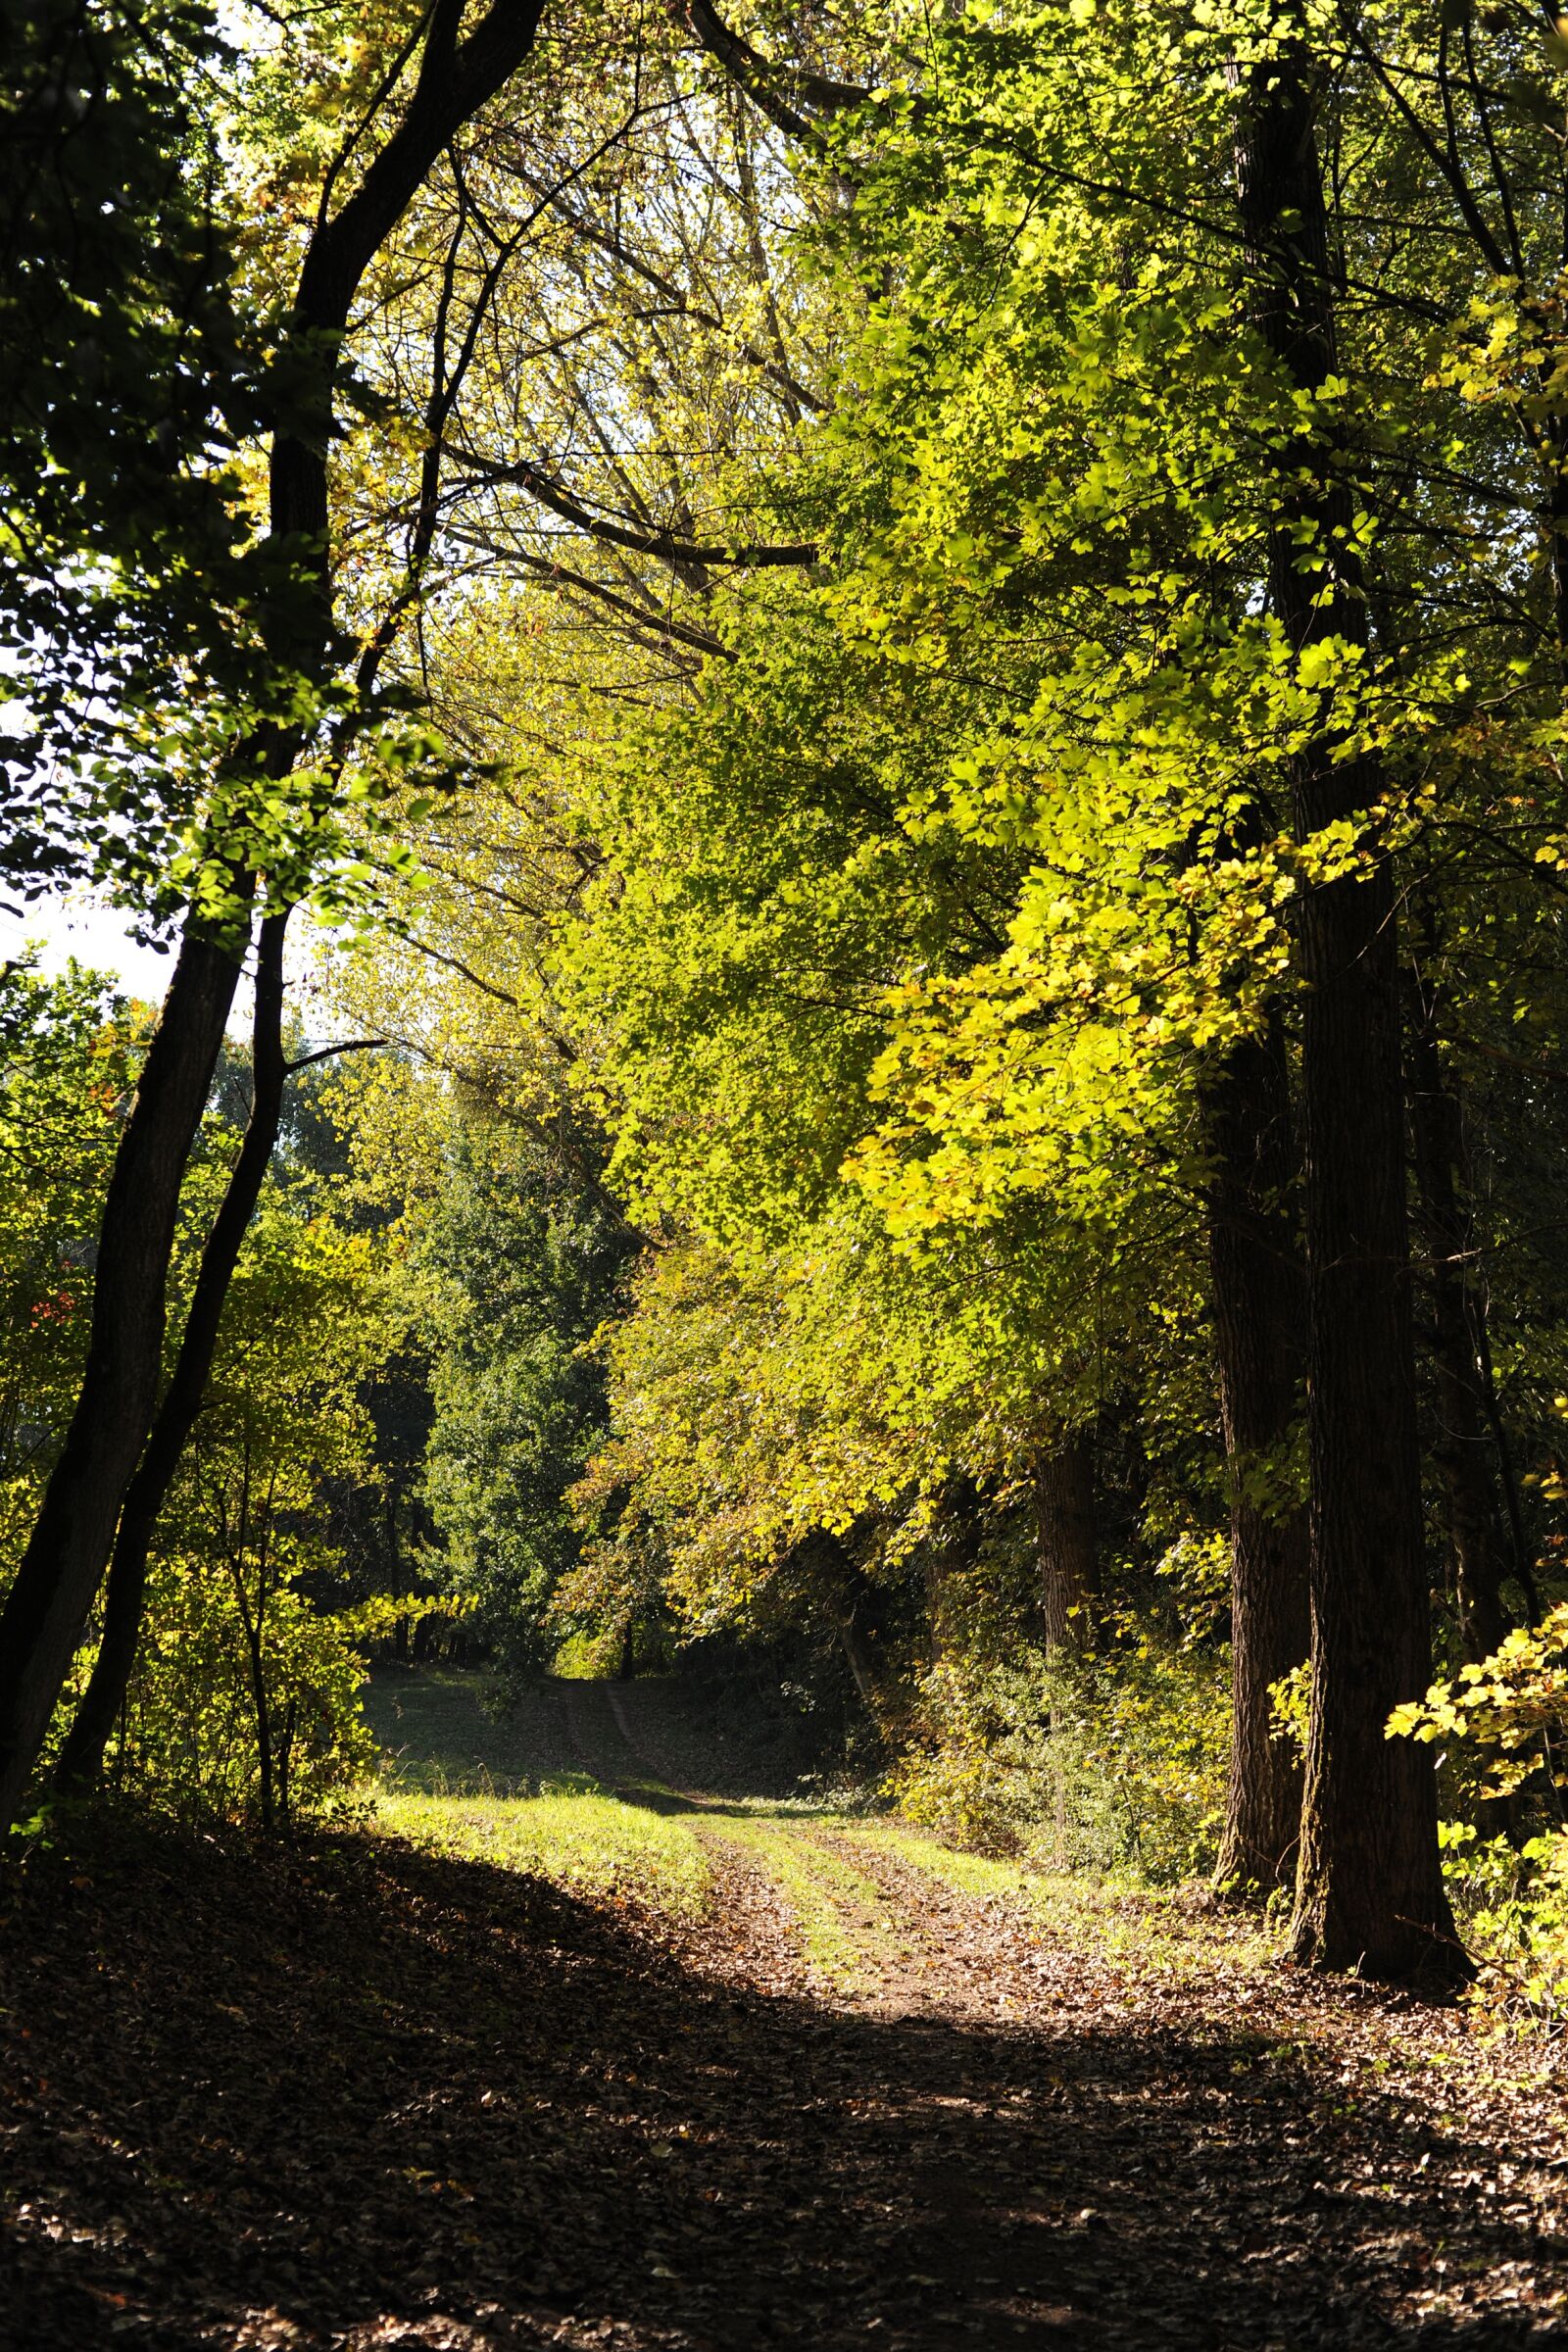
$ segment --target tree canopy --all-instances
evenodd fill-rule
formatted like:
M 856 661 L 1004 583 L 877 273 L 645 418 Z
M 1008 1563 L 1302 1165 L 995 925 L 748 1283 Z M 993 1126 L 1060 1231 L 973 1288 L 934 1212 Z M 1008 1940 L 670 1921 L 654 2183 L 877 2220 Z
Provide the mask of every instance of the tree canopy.
M 327 1676 L 319 1801 L 354 1778 L 352 1643 L 440 1618 L 524 1682 L 561 1653 L 628 1667 L 744 1654 L 930 1818 L 1015 1842 L 1053 1773 L 1088 1847 L 1113 1752 L 1162 1860 L 1249 1900 L 1291 1889 L 1298 1959 L 1393 1977 L 1462 1975 L 1463 1838 L 1440 1845 L 1440 1811 L 1515 1841 L 1560 1819 L 1546 1679 L 1562 1602 L 1557 1455 L 1568 1271 L 1550 1200 L 1563 1134 L 1567 412 L 1559 37 L 1515 8 L 1092 7 L 656 12 L 455 1 L 226 11 L 36 0 L 6 26 L 4 510 L 12 896 L 92 880 L 180 951 L 158 1017 L 21 965 L 5 981 L 6 1577 L 0 1795 L 15 1818 L 52 1757 L 96 1772 L 172 1593 L 206 1593 L 255 1722 L 225 1803 L 285 1812 L 303 1682 L 266 1691 L 265 1608 Z M 1504 1777 L 1432 1771 L 1434 1725 L 1530 1757 Z M 224 1042 L 242 964 L 253 972 L 250 1047 Z

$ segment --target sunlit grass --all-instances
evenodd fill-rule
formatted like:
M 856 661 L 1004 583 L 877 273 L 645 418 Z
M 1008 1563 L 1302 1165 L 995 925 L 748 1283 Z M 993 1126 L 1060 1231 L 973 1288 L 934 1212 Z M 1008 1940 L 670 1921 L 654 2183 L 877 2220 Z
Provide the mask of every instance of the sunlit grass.
M 543 1682 L 501 1717 L 486 1711 L 487 1678 L 452 1668 L 378 1675 L 369 1709 L 385 1757 L 375 1812 L 382 1828 L 425 1846 L 542 1877 L 588 1900 L 635 1900 L 674 1920 L 693 1924 L 712 1910 L 715 1864 L 726 1851 L 774 1886 L 803 1958 L 822 1985 L 849 1993 L 874 1986 L 886 1968 L 910 1957 L 901 1903 L 876 1882 L 883 1859 L 941 1886 L 965 1902 L 998 1904 L 1025 1922 L 1030 1933 L 1098 1955 L 1117 1970 L 1154 1969 L 1172 1979 L 1250 1974 L 1278 1954 L 1281 1923 L 1203 1908 L 1200 1889 L 1162 1889 L 961 1850 L 897 1818 L 845 1808 L 827 1791 L 701 1800 L 690 1809 L 657 1779 L 608 1715 L 584 1745 L 560 1683 Z
M 687 1817 L 658 1814 L 587 1788 L 523 1797 L 427 1793 L 390 1786 L 377 1792 L 376 1814 L 379 1827 L 428 1848 L 537 1876 L 592 1900 L 631 1897 L 672 1918 L 694 1922 L 708 1907 L 711 1886 L 710 1866 Z

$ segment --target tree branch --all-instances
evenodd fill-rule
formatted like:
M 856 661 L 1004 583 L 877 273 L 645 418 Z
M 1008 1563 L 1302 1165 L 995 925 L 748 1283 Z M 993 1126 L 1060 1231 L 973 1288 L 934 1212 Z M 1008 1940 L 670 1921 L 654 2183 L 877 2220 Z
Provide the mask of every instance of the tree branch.
M 814 110 L 816 117 L 831 116 L 862 102 L 871 94 L 865 87 L 837 81 L 803 69 L 773 65 L 727 25 L 708 0 L 673 0 L 671 13 L 686 24 L 702 47 L 769 121 L 789 137 L 815 142 L 816 121 L 797 111 L 781 93 L 780 85 L 785 85 L 799 103 Z
M 475 468 L 473 478 L 489 483 L 512 482 L 527 490 L 541 504 L 586 535 L 636 554 L 651 556 L 666 564 L 749 568 L 808 566 L 819 559 L 816 543 L 701 545 L 683 542 L 667 531 L 642 532 L 594 514 L 527 460 L 511 466 L 491 466 L 464 452 L 456 452 L 459 461 Z
M 390 1042 L 383 1038 L 368 1038 L 327 1046 L 286 1062 L 284 1066 L 284 1076 L 291 1076 L 310 1066 L 339 1054 L 383 1048 Z

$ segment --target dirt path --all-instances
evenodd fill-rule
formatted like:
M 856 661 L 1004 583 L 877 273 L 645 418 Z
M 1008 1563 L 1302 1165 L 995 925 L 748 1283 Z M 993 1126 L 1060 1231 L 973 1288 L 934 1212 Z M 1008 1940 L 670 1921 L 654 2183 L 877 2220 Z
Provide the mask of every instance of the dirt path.
M 477 2351 L 479 2347 L 617 2345 L 627 2352 L 1022 2345 L 1250 2352 L 1556 2344 L 1568 2329 L 1568 2160 L 1560 2089 L 1536 2053 L 1482 2051 L 1449 2015 L 1292 1979 L 1232 1923 L 1200 1913 L 1054 1894 L 877 1823 L 710 1797 L 666 1779 L 672 1757 L 622 1692 L 551 1687 L 535 1734 L 511 1728 L 507 1782 L 547 1791 L 506 1804 L 570 1814 L 526 1743 L 536 1737 L 577 1790 L 609 1877 L 591 1901 L 491 1861 L 361 1837 L 290 1855 L 105 1826 L 29 1863 L 2 1921 L 3 2352 L 113 2346 Z M 673 1912 L 616 1871 L 607 1818 L 633 1858 L 692 1847 L 707 1874 L 704 1902 Z M 484 1740 L 454 1709 L 442 1699 L 446 1756 Z

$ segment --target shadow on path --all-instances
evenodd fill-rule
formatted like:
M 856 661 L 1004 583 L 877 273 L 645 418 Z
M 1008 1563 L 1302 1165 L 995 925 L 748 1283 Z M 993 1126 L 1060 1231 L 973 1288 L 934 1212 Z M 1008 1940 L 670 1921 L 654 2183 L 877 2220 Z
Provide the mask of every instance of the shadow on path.
M 285 1856 L 109 1823 L 83 1826 L 73 1852 L 41 1853 L 7 1890 L 3 2038 L 6 2204 L 0 2335 L 9 2352 L 94 2352 L 97 2346 L 344 2348 L 614 2345 L 656 2352 L 741 2352 L 741 2347 L 1165 2346 L 1234 2352 L 1393 2345 L 1504 2347 L 1561 2339 L 1543 2310 L 1496 2301 L 1568 2284 L 1556 2247 L 1465 2183 L 1495 2176 L 1495 2154 L 1396 2100 L 1343 2105 L 1331 2074 L 1236 2031 L 1178 2031 L 1131 2019 L 1009 2031 L 847 2014 L 725 1982 L 659 1935 L 503 1870 L 357 1838 Z M 1473 2278 L 1486 2314 L 1421 2317 L 1424 2285 Z

